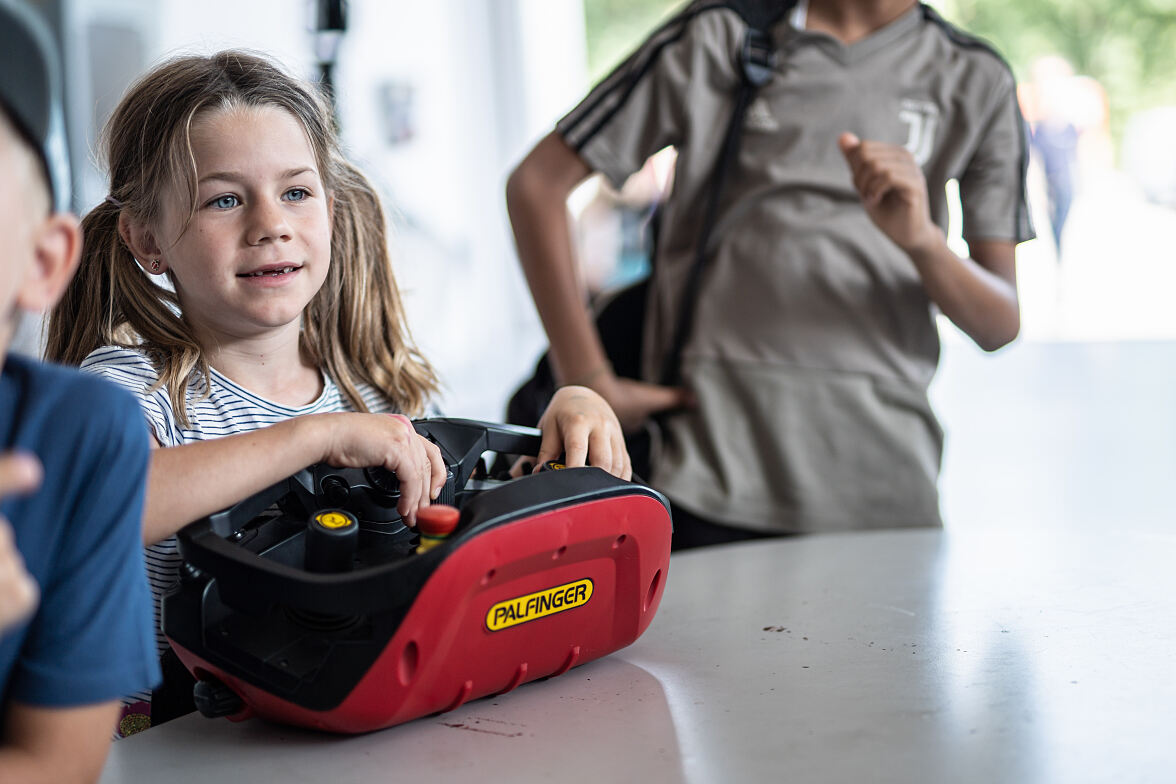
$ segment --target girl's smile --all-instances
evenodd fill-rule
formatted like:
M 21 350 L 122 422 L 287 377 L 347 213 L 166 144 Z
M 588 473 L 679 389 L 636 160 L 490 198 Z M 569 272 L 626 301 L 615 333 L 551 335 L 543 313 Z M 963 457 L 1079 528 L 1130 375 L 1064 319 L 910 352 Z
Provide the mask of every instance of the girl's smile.
M 237 277 L 246 279 L 255 285 L 264 286 L 279 286 L 284 285 L 300 272 L 300 265 L 280 264 L 267 265 L 252 271 L 237 274 Z

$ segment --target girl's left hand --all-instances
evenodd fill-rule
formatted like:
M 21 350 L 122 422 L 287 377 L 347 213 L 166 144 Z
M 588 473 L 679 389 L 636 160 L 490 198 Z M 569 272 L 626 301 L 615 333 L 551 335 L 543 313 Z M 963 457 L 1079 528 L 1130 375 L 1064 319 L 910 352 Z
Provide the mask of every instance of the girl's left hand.
M 620 478 L 627 480 L 631 478 L 632 470 L 621 427 L 613 410 L 601 396 L 589 388 L 581 386 L 568 386 L 558 389 L 538 422 L 542 433 L 541 445 L 534 471 L 538 471 L 547 461 L 558 459 L 563 453 L 565 466 L 570 467 L 589 465 L 599 467 Z

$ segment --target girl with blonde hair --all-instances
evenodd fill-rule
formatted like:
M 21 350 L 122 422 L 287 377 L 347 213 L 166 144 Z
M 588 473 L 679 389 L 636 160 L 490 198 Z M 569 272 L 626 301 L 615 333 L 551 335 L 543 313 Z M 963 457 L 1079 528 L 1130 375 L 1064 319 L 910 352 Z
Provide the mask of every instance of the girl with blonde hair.
M 182 525 L 230 505 L 315 462 L 354 467 L 382 465 L 397 474 L 401 486 L 400 512 L 408 523 L 441 490 L 446 474 L 437 447 L 416 434 L 407 416 L 420 416 L 439 385 L 436 374 L 412 343 L 392 271 L 381 202 L 366 178 L 342 156 L 330 112 L 316 91 L 257 55 L 230 51 L 208 57 L 182 56 L 159 65 L 130 89 L 104 129 L 111 195 L 85 217 L 81 269 L 50 319 L 47 357 L 105 376 L 138 396 L 157 449 L 153 452 L 144 521 L 148 568 L 157 601 L 177 581 L 179 561 L 174 535 Z M 565 452 L 568 465 L 593 464 L 628 479 L 630 471 L 619 424 L 604 399 L 584 387 L 560 389 L 540 423 L 544 433 L 538 464 Z M 149 705 L 137 705 L 141 726 L 149 726 Z

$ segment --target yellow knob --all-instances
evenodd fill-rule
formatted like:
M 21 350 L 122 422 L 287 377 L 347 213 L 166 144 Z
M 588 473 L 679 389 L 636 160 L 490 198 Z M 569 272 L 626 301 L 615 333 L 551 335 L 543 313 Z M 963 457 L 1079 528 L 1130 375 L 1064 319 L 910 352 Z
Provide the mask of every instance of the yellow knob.
M 345 528 L 354 524 L 354 520 L 350 516 L 334 511 L 330 511 L 316 514 L 315 521 L 321 526 L 328 529 L 336 529 Z

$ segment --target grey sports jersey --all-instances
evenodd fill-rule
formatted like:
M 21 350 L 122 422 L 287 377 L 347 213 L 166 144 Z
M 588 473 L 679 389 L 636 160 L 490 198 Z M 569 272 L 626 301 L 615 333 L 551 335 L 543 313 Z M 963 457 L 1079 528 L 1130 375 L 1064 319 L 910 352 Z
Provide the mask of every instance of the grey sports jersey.
M 957 32 L 925 6 L 918 7 L 851 46 L 782 22 L 772 31 L 780 57 L 772 80 L 758 91 L 746 114 L 738 162 L 728 173 L 690 340 L 682 356 L 682 376 L 698 396 L 698 408 L 668 418 L 652 481 L 676 502 L 699 514 L 742 527 L 799 532 L 940 524 L 936 490 L 943 437 L 925 395 L 940 353 L 933 309 L 910 259 L 870 223 L 836 142 L 840 132 L 907 146 L 926 172 L 934 220 L 946 230 L 945 181 L 959 179 L 966 238 L 1022 241 L 1033 237 L 1024 198 L 1025 137 L 1010 70 L 992 51 Z M 746 28 L 740 17 L 721 3 L 699 1 L 662 27 L 557 126 L 562 136 L 588 163 L 618 186 L 654 152 L 673 144 L 679 152 L 672 193 L 664 208 L 646 329 L 645 378 L 655 381 L 671 336 L 702 222 L 710 181 L 740 81 L 739 54 Z

